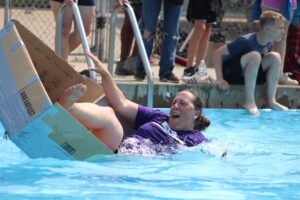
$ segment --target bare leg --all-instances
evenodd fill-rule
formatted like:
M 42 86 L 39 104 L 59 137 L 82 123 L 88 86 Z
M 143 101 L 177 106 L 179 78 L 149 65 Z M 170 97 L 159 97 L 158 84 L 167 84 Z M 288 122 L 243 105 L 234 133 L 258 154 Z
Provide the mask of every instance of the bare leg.
M 71 8 L 66 6 L 62 23 L 62 27 L 61 44 L 62 42 L 61 51 L 61 57 L 66 61 L 69 54 L 69 41 L 70 33 L 72 25 L 73 19 L 73 13 Z M 56 25 L 57 26 L 57 18 L 60 7 L 62 4 L 58 2 L 52 1 L 50 1 L 51 8 L 53 13 L 55 17 Z M 56 34 L 55 36 L 55 41 L 58 36 Z M 57 27 L 55 28 L 57 29 Z
M 84 26 L 85 32 L 87 36 L 90 34 L 92 26 L 92 23 L 95 16 L 95 6 L 79 6 L 79 10 L 81 15 L 83 24 Z M 79 45 L 80 45 L 81 41 L 80 35 L 78 29 L 76 25 L 74 25 L 74 31 L 70 34 L 69 41 L 69 53 L 76 49 Z
M 205 24 L 205 30 L 202 36 L 198 45 L 197 53 L 196 58 L 196 66 L 200 66 L 199 65 L 201 61 L 201 60 L 205 60 L 207 53 L 208 48 L 209 40 L 211 33 L 211 25 L 206 23 Z
M 121 142 L 123 137 L 123 129 L 114 112 L 110 107 L 104 107 L 91 103 L 76 103 L 76 101 L 82 97 L 86 91 L 86 86 L 82 84 L 79 84 L 72 86 L 66 90 L 59 101 L 60 105 L 70 112 L 71 115 L 75 118 L 95 135 L 99 139 L 114 152 L 117 149 Z
M 255 115 L 259 115 L 259 112 L 256 105 L 255 100 L 255 90 L 257 75 L 261 60 L 261 57 L 259 53 L 255 52 L 251 52 L 246 54 L 241 58 L 241 64 L 244 70 L 245 86 L 245 99 L 244 108 L 248 110 L 251 114 Z
M 267 71 L 267 85 L 268 83 L 267 92 L 268 104 L 271 109 L 280 110 L 288 110 L 288 108 L 280 104 L 276 101 L 276 92 L 278 84 L 278 79 L 280 71 L 280 54 L 279 54 L 276 52 L 271 52 L 264 56 L 262 60 L 262 66 L 264 71 L 268 70 Z
M 204 22 L 201 20 L 195 20 L 194 25 L 194 31 L 192 35 L 188 44 L 188 49 L 187 62 L 186 66 L 189 67 L 193 66 L 194 62 L 194 60 L 199 43 L 205 31 L 205 22 Z

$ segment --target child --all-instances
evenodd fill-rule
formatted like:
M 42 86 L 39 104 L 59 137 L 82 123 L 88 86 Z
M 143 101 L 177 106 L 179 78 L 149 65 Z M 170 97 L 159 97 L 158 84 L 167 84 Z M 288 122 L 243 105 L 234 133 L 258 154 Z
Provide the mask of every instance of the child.
M 217 82 L 221 90 L 228 89 L 229 84 L 245 84 L 245 101 L 244 106 L 251 114 L 260 115 L 256 105 L 254 92 L 256 83 L 261 84 L 267 82 L 267 102 L 270 108 L 280 110 L 288 110 L 288 108 L 278 103 L 275 99 L 281 62 L 281 58 L 279 53 L 271 51 L 273 42 L 281 40 L 284 34 L 284 27 L 285 19 L 281 14 L 273 11 L 264 11 L 260 17 L 259 30 L 257 33 L 250 33 L 239 37 L 230 43 L 219 48 L 214 53 L 213 63 L 216 70 Z

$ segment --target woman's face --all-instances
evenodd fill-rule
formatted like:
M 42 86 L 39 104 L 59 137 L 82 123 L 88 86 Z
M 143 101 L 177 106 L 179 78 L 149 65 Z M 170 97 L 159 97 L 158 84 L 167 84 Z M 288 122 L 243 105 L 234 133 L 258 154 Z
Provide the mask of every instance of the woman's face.
M 196 112 L 193 102 L 195 98 L 193 94 L 187 91 L 183 91 L 179 93 L 178 93 L 174 99 L 173 98 L 172 104 L 170 110 L 169 124 L 172 130 L 193 130 L 194 128 L 194 123 L 196 118 L 200 115 L 200 111 L 198 109 Z

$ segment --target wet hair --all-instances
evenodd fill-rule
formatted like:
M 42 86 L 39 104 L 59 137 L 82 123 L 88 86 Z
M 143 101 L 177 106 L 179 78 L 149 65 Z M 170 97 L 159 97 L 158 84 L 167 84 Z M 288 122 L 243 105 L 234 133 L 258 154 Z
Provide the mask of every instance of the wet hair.
M 194 99 L 193 104 L 195 108 L 195 110 L 199 110 L 200 112 L 200 113 L 199 117 L 195 119 L 194 129 L 197 130 L 202 131 L 206 129 L 210 124 L 210 120 L 209 120 L 205 117 L 202 115 L 202 111 L 203 105 L 202 100 L 196 91 L 195 91 L 191 89 L 186 89 L 183 91 L 186 91 L 192 94 L 195 98 L 195 101 Z
M 260 29 L 262 29 L 267 25 L 273 25 L 277 22 L 282 22 L 282 23 L 286 22 L 286 21 L 282 14 L 274 11 L 266 11 L 262 12 L 262 13 L 260 17 L 259 24 Z

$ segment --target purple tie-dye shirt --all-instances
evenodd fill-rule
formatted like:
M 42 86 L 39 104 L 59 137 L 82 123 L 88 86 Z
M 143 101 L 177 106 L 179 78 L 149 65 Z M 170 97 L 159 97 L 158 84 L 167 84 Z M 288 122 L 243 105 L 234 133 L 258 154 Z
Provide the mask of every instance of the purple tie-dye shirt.
M 169 116 L 162 112 L 158 110 L 146 107 L 139 105 L 135 123 L 135 127 L 136 131 L 131 137 L 141 140 L 148 139 L 154 144 L 167 145 L 182 145 L 190 147 L 195 146 L 203 142 L 208 142 L 208 140 L 201 132 L 197 130 L 191 131 L 175 131 L 171 129 L 168 122 Z

